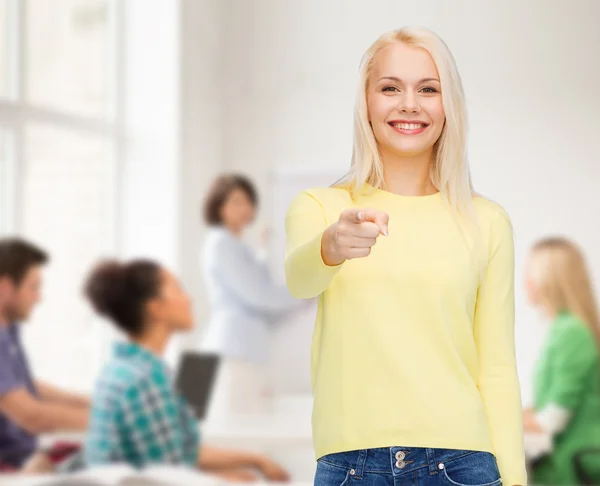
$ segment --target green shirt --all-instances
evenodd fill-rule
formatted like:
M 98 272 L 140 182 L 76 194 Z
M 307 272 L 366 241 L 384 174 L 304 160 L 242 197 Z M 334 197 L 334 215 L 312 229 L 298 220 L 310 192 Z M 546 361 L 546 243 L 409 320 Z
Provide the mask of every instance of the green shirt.
M 598 349 L 594 335 L 588 326 L 577 317 L 567 312 L 561 312 L 555 318 L 536 367 L 534 389 L 536 411 L 540 411 L 549 404 L 555 404 L 571 412 L 572 416 L 566 428 L 554 438 L 554 451 L 541 462 L 534 472 L 534 483 L 539 484 L 551 485 L 576 484 L 577 480 L 573 465 L 573 455 L 581 450 L 593 447 L 600 447 L 600 363 Z M 593 464 L 588 467 L 600 468 Z
M 90 424 L 86 444 L 86 461 L 90 466 L 124 462 L 136 467 L 143 467 L 150 464 L 174 464 L 196 466 L 198 460 L 199 438 L 198 425 L 191 409 L 175 389 L 171 375 L 165 363 L 158 357 L 134 343 L 118 343 L 115 347 L 114 357 L 105 367 L 98 381 L 93 397 Z

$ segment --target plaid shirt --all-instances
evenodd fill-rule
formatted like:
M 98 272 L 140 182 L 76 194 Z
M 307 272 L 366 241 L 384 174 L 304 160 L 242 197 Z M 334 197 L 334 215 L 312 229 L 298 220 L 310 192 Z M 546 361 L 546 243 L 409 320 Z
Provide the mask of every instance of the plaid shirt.
M 136 467 L 142 467 L 151 463 L 196 465 L 198 460 L 199 438 L 198 425 L 191 409 L 176 392 L 169 370 L 164 362 L 147 350 L 133 343 L 119 343 L 115 345 L 114 357 L 104 369 L 97 383 L 93 397 L 90 423 L 85 450 L 86 463 L 90 465 L 124 462 Z

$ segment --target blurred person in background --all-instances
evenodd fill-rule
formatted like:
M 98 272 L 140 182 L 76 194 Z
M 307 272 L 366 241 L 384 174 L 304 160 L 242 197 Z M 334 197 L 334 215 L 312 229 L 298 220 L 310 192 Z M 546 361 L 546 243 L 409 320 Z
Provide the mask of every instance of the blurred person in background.
M 47 450 L 39 451 L 37 438 L 40 434 L 70 430 L 85 430 L 88 422 L 89 400 L 85 397 L 69 393 L 35 379 L 32 375 L 20 338 L 21 326 L 30 316 L 41 297 L 42 267 L 49 260 L 46 253 L 29 242 L 17 238 L 0 240 L 0 470 L 32 472 L 50 469 L 80 449 L 77 444 L 56 444 Z
M 534 407 L 524 411 L 524 427 L 526 432 L 547 434 L 552 440 L 552 449 L 534 468 L 532 481 L 536 484 L 561 485 L 579 484 L 574 464 L 575 454 L 597 447 L 597 452 L 584 461 L 591 474 L 597 473 L 596 480 L 600 481 L 600 404 L 600 361 L 599 357 L 600 325 L 597 307 L 590 279 L 584 258 L 577 246 L 567 239 L 557 237 L 540 240 L 532 249 L 526 269 L 526 289 L 529 302 L 540 309 L 551 322 L 550 330 L 537 362 L 534 387 Z
M 269 354 L 269 344 L 272 327 L 281 321 L 286 312 L 297 306 L 299 301 L 291 297 L 286 287 L 275 282 L 269 272 L 265 249 L 262 255 L 255 252 L 243 239 L 244 232 L 255 219 L 258 203 L 257 191 L 251 181 L 243 175 L 223 174 L 214 181 L 207 195 L 204 206 L 204 220 L 210 229 L 203 249 L 202 262 L 205 282 L 210 304 L 210 318 L 201 347 L 204 351 L 213 352 L 221 356 L 218 376 L 211 400 L 209 418 L 219 415 L 265 411 L 269 390 L 264 364 Z
M 192 410 L 182 396 L 177 393 L 171 374 L 162 356 L 170 339 L 174 334 L 192 329 L 193 321 L 190 300 L 176 279 L 169 271 L 152 261 L 137 260 L 127 263 L 110 261 L 97 265 L 86 281 L 85 292 L 95 310 L 128 336 L 128 341 L 115 344 L 113 358 L 104 368 L 97 382 L 92 399 L 92 410 L 85 450 L 85 463 L 90 466 L 124 462 L 136 467 L 158 464 L 185 465 L 232 480 L 248 481 L 258 479 L 256 471 L 269 480 L 284 481 L 288 479 L 287 472 L 268 458 L 257 454 L 216 449 L 201 444 L 198 425 Z
M 384 34 L 369 47 L 362 60 L 356 101 L 353 160 L 347 179 L 333 186 L 302 191 L 291 204 L 286 219 L 287 243 L 285 267 L 289 290 L 297 298 L 319 297 L 319 309 L 313 338 L 312 371 L 314 393 L 313 434 L 317 459 L 316 486 L 338 485 L 351 479 L 365 485 L 444 485 L 448 484 L 525 486 L 527 480 L 523 442 L 522 410 L 514 344 L 514 254 L 512 225 L 503 208 L 473 191 L 466 153 L 466 109 L 460 75 L 450 50 L 436 34 L 423 28 L 405 28 Z

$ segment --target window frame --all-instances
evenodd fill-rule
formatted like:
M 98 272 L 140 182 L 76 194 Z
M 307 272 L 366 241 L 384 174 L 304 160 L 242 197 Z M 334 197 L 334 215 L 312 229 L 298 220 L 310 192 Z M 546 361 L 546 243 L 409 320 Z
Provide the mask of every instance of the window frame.
M 0 234 L 18 234 L 22 228 L 22 217 L 24 176 L 27 166 L 24 148 L 24 131 L 29 124 L 43 124 L 55 128 L 76 132 L 82 132 L 104 138 L 113 148 L 112 152 L 113 162 L 116 166 L 114 186 L 114 193 L 117 200 L 112 204 L 115 208 L 113 223 L 113 248 L 117 253 L 119 249 L 121 221 L 117 209 L 122 196 L 120 177 L 123 171 L 124 156 L 122 99 L 124 86 L 123 77 L 123 26 L 124 8 L 122 0 L 107 0 L 109 7 L 108 38 L 110 54 L 110 77 L 112 99 L 105 116 L 96 117 L 76 114 L 58 109 L 39 106 L 27 101 L 26 90 L 27 69 L 26 48 L 27 19 L 25 14 L 28 0 L 4 0 L 6 4 L 6 26 L 0 26 L 6 33 L 6 43 L 8 82 L 6 96 L 0 96 L 0 133 L 8 134 L 9 146 L 9 157 L 0 161 L 4 165 L 0 169 L 1 174 L 10 174 L 10 179 L 2 182 L 3 186 L 10 188 L 9 192 L 3 189 L 0 202 L 5 209 L 0 215 Z

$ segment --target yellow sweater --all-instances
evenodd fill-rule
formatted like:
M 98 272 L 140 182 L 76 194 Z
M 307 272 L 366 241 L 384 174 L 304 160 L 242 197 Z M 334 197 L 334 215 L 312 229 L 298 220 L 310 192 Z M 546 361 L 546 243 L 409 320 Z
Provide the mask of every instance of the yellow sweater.
M 421 197 L 400 196 L 381 190 L 371 190 L 352 199 L 344 188 L 323 188 L 303 192 L 294 199 L 286 217 L 287 245 L 285 268 L 288 288 L 296 298 L 319 297 L 319 306 L 312 346 L 312 379 L 314 395 L 313 436 L 317 458 L 329 453 L 390 446 L 445 448 L 494 452 L 505 485 L 526 484 L 520 393 L 514 347 L 514 253 L 511 223 L 501 207 L 481 197 L 473 198 L 482 234 L 479 244 L 481 258 L 476 258 L 440 194 Z M 369 257 L 347 261 L 336 267 L 328 267 L 322 261 L 320 244 L 323 231 L 338 219 L 344 208 L 375 208 L 389 213 L 389 237 L 380 236 Z

